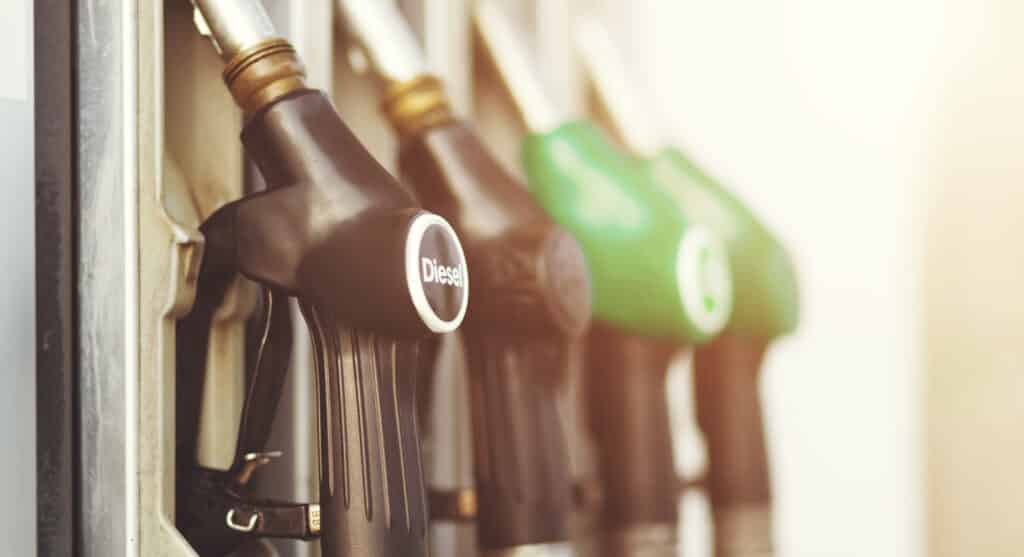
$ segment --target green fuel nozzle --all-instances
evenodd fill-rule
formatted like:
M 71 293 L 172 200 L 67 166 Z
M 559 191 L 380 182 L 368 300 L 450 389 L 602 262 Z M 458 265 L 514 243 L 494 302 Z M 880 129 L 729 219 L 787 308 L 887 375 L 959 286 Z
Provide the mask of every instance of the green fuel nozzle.
M 666 147 L 650 159 L 640 161 L 640 167 L 673 198 L 675 202 L 693 221 L 702 223 L 714 230 L 725 243 L 732 268 L 735 302 L 727 330 L 734 333 L 770 339 L 790 333 L 797 327 L 799 318 L 799 294 L 796 270 L 787 251 L 774 234 L 764 226 L 738 198 L 697 166 L 678 149 Z
M 722 557 L 740 554 L 773 555 L 771 482 L 761 406 L 759 383 L 763 358 L 770 341 L 793 330 L 797 326 L 799 305 L 796 273 L 791 259 L 779 241 L 742 202 L 678 150 L 665 146 L 631 88 L 628 75 L 604 29 L 592 20 L 579 25 L 576 36 L 581 56 L 613 124 L 632 151 L 636 169 L 668 195 L 690 221 L 700 223 L 717 233 L 726 244 L 734 277 L 735 306 L 726 331 L 712 342 L 696 348 L 693 359 L 693 388 L 698 424 L 704 435 L 708 458 L 705 483 L 713 514 L 715 555 Z M 675 472 L 672 458 L 655 450 L 670 437 L 664 391 L 671 350 L 640 338 L 604 328 L 592 334 L 587 350 L 588 377 L 593 377 L 586 406 L 599 457 L 602 483 L 609 494 L 600 522 L 609 530 L 629 531 L 640 525 L 649 529 L 653 523 L 673 533 L 678 520 L 676 497 L 643 478 L 664 482 Z M 622 455 L 637 446 L 646 448 L 644 459 Z M 627 555 L 636 548 L 612 548 L 606 555 Z M 624 369 L 633 380 L 621 379 Z M 611 535 L 612 541 L 629 538 Z
M 645 176 L 644 183 L 659 189 L 682 211 L 688 221 L 705 226 L 722 239 L 728 251 L 733 278 L 734 304 L 728 331 L 770 339 L 790 332 L 798 326 L 799 302 L 796 272 L 789 255 L 779 241 L 738 198 L 700 168 L 678 149 L 665 144 L 650 124 L 652 120 L 636 99 L 629 76 L 603 28 L 592 20 L 586 20 L 577 27 L 576 37 L 582 59 L 613 124 L 632 152 L 630 156 L 638 172 Z
M 706 342 L 723 329 L 732 311 L 732 275 L 724 246 L 710 228 L 690 221 L 669 196 L 651 183 L 652 176 L 637 165 L 634 159 L 618 151 L 591 123 L 567 118 L 551 104 L 534 72 L 516 33 L 494 1 L 478 3 L 476 18 L 481 36 L 530 132 L 523 145 L 522 157 L 532 194 L 556 221 L 575 235 L 586 255 L 594 291 L 594 317 L 635 332 L 695 344 Z

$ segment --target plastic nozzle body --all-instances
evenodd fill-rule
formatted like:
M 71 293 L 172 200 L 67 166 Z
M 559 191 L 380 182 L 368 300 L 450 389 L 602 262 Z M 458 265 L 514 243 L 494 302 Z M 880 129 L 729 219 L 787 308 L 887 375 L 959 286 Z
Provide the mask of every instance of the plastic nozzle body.
M 691 344 L 706 342 L 725 326 L 733 307 L 731 275 L 724 247 L 706 227 L 690 225 L 671 197 L 649 181 L 653 175 L 642 170 L 635 160 L 614 148 L 594 126 L 584 122 L 570 122 L 547 134 L 532 134 L 524 141 L 523 158 L 531 189 L 538 201 L 558 223 L 571 232 L 582 246 L 591 273 L 595 317 L 642 334 L 672 338 Z
M 568 542 L 570 535 L 569 521 L 573 511 L 569 460 L 558 409 L 559 392 L 567 377 L 569 345 L 581 337 L 590 319 L 591 294 L 583 252 L 570 234 L 553 223 L 525 189 L 494 159 L 469 125 L 458 121 L 429 128 L 402 142 L 398 165 L 404 180 L 414 188 L 425 207 L 449 219 L 464 244 L 467 260 L 473 269 L 474 300 L 461 332 L 465 350 L 473 442 L 475 489 L 479 505 L 475 520 L 479 551 L 486 555 L 517 551 L 543 544 Z
M 799 318 L 799 298 L 797 274 L 789 254 L 773 234 L 763 226 L 743 203 L 676 149 L 666 148 L 652 158 L 641 162 L 640 166 L 650 182 L 656 183 L 674 201 L 689 222 L 698 223 L 711 229 L 725 243 L 733 275 L 734 307 L 727 329 L 734 333 L 768 339 L 789 333 L 797 327 Z
M 423 344 L 460 326 L 468 308 L 469 272 L 459 238 L 445 219 L 421 209 L 415 198 L 370 155 L 338 115 L 329 99 L 320 91 L 304 89 L 274 100 L 250 116 L 241 135 L 247 154 L 257 165 L 269 188 L 222 206 L 200 227 L 207 242 L 197 287 L 202 296 L 217 295 L 238 273 L 274 292 L 297 298 L 313 339 L 318 403 L 309 418 L 318 418 L 320 456 L 319 538 L 324 555 L 428 556 L 427 532 L 429 519 L 415 412 L 415 383 Z M 210 484 L 194 461 L 198 408 L 205 376 L 205 349 L 215 299 L 197 296 L 204 320 L 179 323 L 179 340 L 192 332 L 194 343 L 179 344 L 179 356 L 187 355 L 192 365 L 179 367 L 177 406 L 179 425 L 177 523 L 200 554 L 221 554 L 242 541 L 235 526 L 216 513 L 220 501 L 248 500 L 248 494 Z M 273 416 L 273 406 L 259 401 L 253 412 L 261 412 L 257 434 L 265 431 Z M 250 527 L 269 537 L 282 523 L 253 517 Z M 267 437 L 246 435 L 248 449 L 257 450 Z M 265 384 L 263 400 L 272 402 L 276 384 Z
M 576 28 L 576 38 L 582 60 L 592 79 L 597 93 L 608 112 L 611 121 L 634 153 L 645 159 L 638 161 L 649 182 L 655 183 L 671 196 L 688 221 L 707 226 L 726 243 L 734 276 L 735 306 L 729 326 L 731 332 L 769 338 L 794 330 L 798 317 L 798 299 L 796 275 L 791 260 L 781 245 L 742 203 L 677 150 L 663 147 L 664 143 L 653 125 L 654 120 L 639 96 L 626 65 L 603 26 L 594 19 L 583 19 Z

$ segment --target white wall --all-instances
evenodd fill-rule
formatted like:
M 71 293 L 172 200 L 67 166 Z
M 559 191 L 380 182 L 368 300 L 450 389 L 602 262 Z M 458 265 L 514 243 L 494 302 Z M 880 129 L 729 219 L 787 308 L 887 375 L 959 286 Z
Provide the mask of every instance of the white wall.
M 925 278 L 926 358 L 928 373 L 929 542 L 932 556 L 982 555 L 988 557 L 1021 555 L 1024 542 L 1021 512 L 1024 507 L 1024 309 L 1021 284 L 1024 271 L 1024 129 L 1024 72 L 1020 71 L 1024 44 L 1024 4 L 1018 0 L 990 0 L 978 5 L 961 2 L 953 7 L 957 21 L 956 50 L 950 49 L 955 68 L 943 92 L 931 139 L 932 172 L 927 191 Z
M 778 505 L 777 526 L 781 556 L 915 556 L 925 551 L 921 309 L 921 279 L 923 195 L 932 174 L 932 122 L 942 89 L 985 3 L 867 0 L 858 1 L 778 0 L 773 2 L 662 0 L 631 3 L 610 3 L 608 22 L 635 62 L 632 66 L 674 140 L 747 200 L 783 238 L 796 258 L 802 281 L 803 309 L 801 329 L 770 352 L 764 385 Z M 696 503 L 685 507 L 688 555 L 706 555 L 706 515 Z

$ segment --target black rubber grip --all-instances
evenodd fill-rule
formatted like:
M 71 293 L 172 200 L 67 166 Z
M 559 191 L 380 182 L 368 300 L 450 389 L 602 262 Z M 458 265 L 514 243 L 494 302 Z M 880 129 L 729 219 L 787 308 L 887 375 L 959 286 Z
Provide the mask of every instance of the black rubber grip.
M 264 288 L 264 299 L 265 322 L 260 334 L 260 339 L 255 351 L 255 361 L 248 366 L 246 393 L 242 410 L 235 456 L 233 461 L 236 468 L 244 462 L 246 454 L 257 453 L 268 449 L 267 444 L 280 401 L 290 363 L 293 336 L 291 314 L 287 297 L 279 292 Z
M 564 541 L 569 538 L 568 522 L 573 506 L 565 439 L 557 406 L 557 391 L 552 384 L 552 377 L 561 375 L 567 366 L 564 340 L 545 341 L 473 334 L 466 337 L 473 433 L 475 477 L 478 501 L 477 534 L 480 550 L 485 551 L 515 546 Z
M 209 336 L 214 314 L 233 279 L 228 275 L 206 275 L 198 292 L 196 308 L 177 325 L 176 447 L 176 521 L 179 528 L 198 552 L 205 556 L 223 555 L 233 551 L 244 539 L 239 533 L 226 529 L 224 519 L 226 510 L 237 502 L 234 497 L 248 492 L 236 482 L 247 453 L 264 451 L 268 435 L 281 395 L 281 389 L 291 352 L 291 322 L 286 298 L 278 293 L 265 289 L 264 308 L 266 315 L 264 342 L 247 380 L 246 397 L 240 422 L 232 468 L 226 472 L 203 468 L 197 464 L 198 435 L 206 373 L 205 365 L 209 349 Z M 262 527 L 256 531 L 261 535 L 273 535 L 273 531 Z
M 417 365 L 421 341 L 401 339 L 350 329 L 323 316 L 307 305 L 302 309 L 312 332 L 317 373 L 317 396 L 319 405 L 321 533 L 323 555 L 357 555 L 370 557 L 427 555 L 428 511 L 418 435 L 415 404 Z
M 763 424 L 759 385 L 761 364 L 767 343 L 764 339 L 724 334 L 714 341 L 697 349 L 694 359 L 694 382 L 698 424 L 704 435 L 708 452 L 707 488 L 715 522 L 716 554 L 721 557 L 736 555 L 770 555 L 773 547 L 771 517 L 772 499 L 769 464 Z
M 584 388 L 586 419 L 596 454 L 602 504 L 599 517 L 600 528 L 608 533 L 641 526 L 668 525 L 674 528 L 678 522 L 678 493 L 666 388 L 668 368 L 679 347 L 674 344 L 623 331 L 601 322 L 594 322 L 587 340 Z
M 435 395 L 434 391 L 437 374 L 437 369 L 441 337 L 429 337 L 422 341 L 418 362 L 417 381 L 417 394 L 416 399 L 418 420 L 421 436 L 421 441 L 425 444 L 430 444 L 432 425 L 431 412 L 432 414 Z

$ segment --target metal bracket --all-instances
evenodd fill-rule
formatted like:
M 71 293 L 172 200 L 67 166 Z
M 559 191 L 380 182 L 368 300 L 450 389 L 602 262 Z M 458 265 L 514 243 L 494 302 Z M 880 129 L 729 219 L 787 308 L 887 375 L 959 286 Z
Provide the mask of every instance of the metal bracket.
M 227 512 L 225 519 L 226 525 L 230 528 L 237 531 L 245 533 L 249 533 L 255 530 L 259 517 L 259 513 L 253 513 L 250 518 L 247 524 L 237 524 L 234 520 L 234 516 L 237 510 L 233 508 Z
M 246 485 L 249 481 L 256 470 L 261 467 L 268 464 L 277 458 L 283 456 L 283 451 L 268 451 L 266 452 L 247 453 L 244 457 L 244 463 L 236 476 L 235 481 L 238 485 Z

